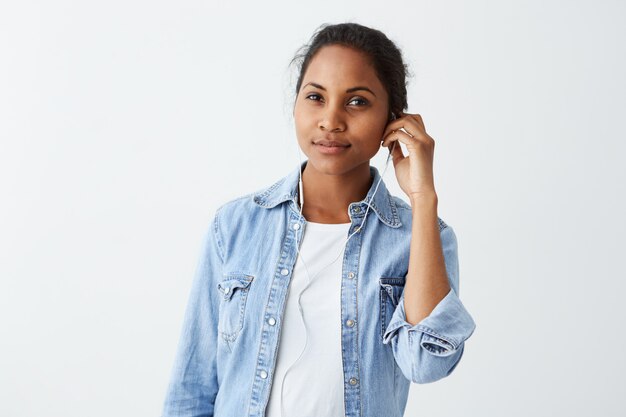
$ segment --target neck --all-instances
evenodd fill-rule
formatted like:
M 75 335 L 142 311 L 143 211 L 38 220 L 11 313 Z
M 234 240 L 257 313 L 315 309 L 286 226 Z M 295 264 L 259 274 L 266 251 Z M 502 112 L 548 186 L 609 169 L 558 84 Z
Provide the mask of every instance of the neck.
M 340 174 L 327 174 L 317 170 L 308 161 L 302 173 L 302 183 L 304 198 L 304 205 L 301 210 L 305 218 L 310 221 L 324 223 L 346 223 L 351 221 L 348 212 L 348 207 L 350 203 L 363 200 L 366 196 L 372 184 L 373 179 L 370 172 L 369 162 L 363 164 L 346 173 Z

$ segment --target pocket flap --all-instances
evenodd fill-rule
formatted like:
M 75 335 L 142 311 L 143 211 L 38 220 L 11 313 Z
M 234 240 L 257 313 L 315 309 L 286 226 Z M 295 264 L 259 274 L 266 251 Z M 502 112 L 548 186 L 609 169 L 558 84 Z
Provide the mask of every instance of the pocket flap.
M 406 277 L 381 277 L 379 279 L 380 285 L 388 296 L 394 306 L 398 305 L 402 292 L 404 288 Z
M 239 274 L 225 274 L 223 279 L 216 285 L 225 300 L 230 300 L 234 292 L 238 289 L 244 289 L 248 287 L 255 277 L 247 274 L 237 273 Z

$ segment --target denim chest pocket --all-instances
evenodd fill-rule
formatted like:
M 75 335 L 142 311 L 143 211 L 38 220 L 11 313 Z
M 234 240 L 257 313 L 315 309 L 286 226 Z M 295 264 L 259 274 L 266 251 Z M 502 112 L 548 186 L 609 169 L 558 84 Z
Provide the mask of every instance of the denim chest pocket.
M 390 322 L 394 312 L 397 307 L 405 285 L 406 277 L 379 277 L 380 289 L 380 337 L 382 341 L 385 332 Z
M 219 310 L 218 331 L 222 337 L 229 341 L 234 341 L 243 327 L 246 304 L 251 283 L 254 279 L 254 276 L 241 273 L 224 274 L 224 278 L 216 285 L 221 297 Z

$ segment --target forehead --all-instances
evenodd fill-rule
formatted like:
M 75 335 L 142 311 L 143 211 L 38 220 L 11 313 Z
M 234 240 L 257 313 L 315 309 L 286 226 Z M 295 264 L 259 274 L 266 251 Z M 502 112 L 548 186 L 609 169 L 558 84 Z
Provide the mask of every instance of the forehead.
M 302 86 L 311 81 L 322 85 L 327 89 L 334 89 L 332 88 L 345 89 L 357 85 L 366 85 L 377 93 L 383 90 L 382 84 L 378 78 L 373 67 L 365 54 L 357 50 L 345 46 L 337 45 L 330 45 L 322 48 L 316 53 L 310 62 L 303 79 Z

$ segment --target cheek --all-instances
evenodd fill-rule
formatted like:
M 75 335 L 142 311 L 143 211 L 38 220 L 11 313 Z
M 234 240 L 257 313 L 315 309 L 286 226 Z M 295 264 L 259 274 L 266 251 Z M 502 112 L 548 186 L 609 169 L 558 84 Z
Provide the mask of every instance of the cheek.
M 382 143 L 382 135 L 386 126 L 386 125 L 379 122 L 370 122 L 363 126 L 361 130 L 361 137 L 366 138 L 368 142 L 375 142 Z
M 302 149 L 306 149 L 310 144 L 310 136 L 311 138 L 310 129 L 302 121 L 302 119 L 295 119 L 294 124 L 294 128 L 297 142 Z
M 367 148 L 368 152 L 375 155 L 380 149 L 382 144 L 382 135 L 387 124 L 375 123 L 370 123 L 364 133 L 362 137 L 364 138 L 366 145 L 363 146 Z
M 308 114 L 307 110 L 300 105 L 296 105 L 293 115 L 294 119 L 294 123 L 297 128 L 303 129 L 309 125 L 310 125 L 313 120 L 312 115 Z

